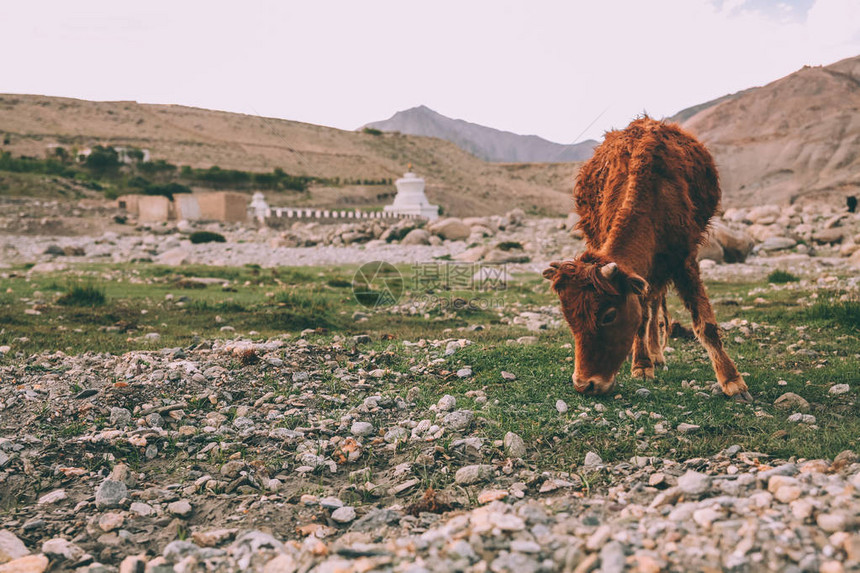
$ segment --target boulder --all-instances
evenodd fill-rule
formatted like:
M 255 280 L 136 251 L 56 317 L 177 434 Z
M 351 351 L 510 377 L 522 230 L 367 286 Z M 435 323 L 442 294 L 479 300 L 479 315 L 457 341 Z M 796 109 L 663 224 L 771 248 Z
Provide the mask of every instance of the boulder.
M 700 248 L 697 255 L 697 261 L 707 260 L 711 260 L 717 263 L 720 263 L 724 261 L 724 250 L 720 244 L 710 236 L 708 236 L 705 243 Z
M 759 251 L 777 251 L 793 248 L 797 243 L 795 240 L 787 237 L 770 237 L 762 242 L 757 248 Z
M 746 219 L 753 223 L 758 224 L 765 225 L 774 223 L 782 213 L 782 209 L 778 206 L 774 205 L 761 205 L 750 209 L 746 215 Z
M 169 266 L 179 266 L 188 264 L 190 261 L 190 253 L 187 249 L 181 248 L 175 248 L 162 253 L 155 258 L 157 263 Z
M 518 226 L 522 224 L 525 218 L 525 213 L 521 208 L 517 208 L 508 212 L 505 216 L 509 221 L 511 226 Z
M 446 240 L 465 240 L 471 235 L 471 227 L 467 225 L 457 218 L 448 218 L 435 222 L 429 229 L 432 233 Z
M 494 235 L 494 231 L 488 227 L 483 225 L 471 225 L 471 235 L 478 235 L 481 237 L 490 237 Z
M 485 245 L 478 245 L 454 256 L 453 259 L 460 262 L 465 262 L 472 263 L 480 261 L 488 251 L 489 247 Z
M 849 265 L 857 269 L 860 269 L 860 250 L 856 250 L 851 256 L 848 260 Z
M 708 234 L 709 240 L 713 240 L 722 247 L 724 260 L 728 263 L 737 263 L 744 262 L 754 247 L 754 242 L 753 238 L 743 231 L 733 229 L 720 221 L 712 221 Z
M 380 239 L 390 242 L 400 240 L 404 238 L 414 230 L 422 225 L 422 221 L 418 219 L 403 219 L 383 231 L 378 235 Z
M 408 232 L 401 240 L 401 244 L 406 245 L 429 245 L 430 243 L 431 234 L 427 230 L 415 228 Z
M 506 251 L 498 249 L 493 249 L 484 255 L 484 261 L 488 263 L 526 263 L 530 261 L 530 257 L 520 250 L 516 250 Z
M 5 563 L 28 555 L 30 552 L 21 540 L 10 531 L 4 529 L 0 531 L 0 563 Z
M 812 238 L 816 243 L 823 244 L 833 244 L 842 242 L 844 235 L 844 229 L 836 227 L 831 228 L 827 228 L 819 230 L 813 233 Z

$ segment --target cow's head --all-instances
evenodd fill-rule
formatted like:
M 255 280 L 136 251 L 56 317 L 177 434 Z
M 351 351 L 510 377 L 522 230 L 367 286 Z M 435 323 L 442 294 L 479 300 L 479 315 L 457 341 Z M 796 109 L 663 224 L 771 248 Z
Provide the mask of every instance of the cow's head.
M 550 263 L 550 267 L 543 271 L 543 276 L 552 282 L 552 288 L 559 296 L 563 313 L 573 334 L 575 342 L 575 369 L 573 378 L 575 390 L 588 394 L 606 394 L 615 388 L 615 376 L 630 350 L 642 317 L 640 296 L 648 290 L 647 282 L 637 274 L 622 270 L 616 263 L 597 256 L 586 254 L 575 260 Z

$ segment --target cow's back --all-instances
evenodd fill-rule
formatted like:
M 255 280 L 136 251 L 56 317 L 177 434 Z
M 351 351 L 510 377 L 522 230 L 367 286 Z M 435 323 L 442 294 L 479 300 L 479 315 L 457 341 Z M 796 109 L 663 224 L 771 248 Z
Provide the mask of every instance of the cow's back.
M 574 194 L 577 211 L 581 218 L 579 224 L 591 249 L 600 250 L 604 243 L 635 227 L 641 229 L 641 225 L 630 225 L 648 219 L 654 237 L 649 237 L 656 249 L 675 252 L 696 250 L 703 237 L 708 222 L 715 212 L 720 200 L 718 176 L 712 157 L 705 147 L 692 136 L 677 126 L 645 117 L 635 121 L 623 130 L 609 132 L 590 160 L 580 169 Z

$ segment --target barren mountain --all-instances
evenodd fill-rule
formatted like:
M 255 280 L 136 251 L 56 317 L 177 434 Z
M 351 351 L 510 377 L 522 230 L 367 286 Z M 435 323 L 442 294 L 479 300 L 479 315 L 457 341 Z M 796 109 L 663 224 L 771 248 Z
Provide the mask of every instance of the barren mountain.
M 376 135 L 342 130 L 291 121 L 172 105 L 154 105 L 131 102 L 99 102 L 31 95 L 0 95 L 0 149 L 17 155 L 44 156 L 50 144 L 81 148 L 98 144 L 144 148 L 150 150 L 153 159 L 164 159 L 174 164 L 205 168 L 211 166 L 264 172 L 279 166 L 290 174 L 354 180 L 398 178 L 410 165 L 427 180 L 427 195 L 432 202 L 442 205 L 446 213 L 464 216 L 502 213 L 516 207 L 535 213 L 564 214 L 572 208 L 570 192 L 578 165 L 571 163 L 537 170 L 531 166 L 489 164 L 441 139 L 395 134 Z M 331 207 L 370 206 L 390 202 L 394 186 L 351 185 L 335 187 L 314 187 L 308 195 L 284 195 L 270 198 L 274 204 Z
M 823 67 L 807 67 L 767 85 L 722 98 L 687 118 L 683 125 L 704 140 L 715 155 L 721 174 L 725 205 L 749 205 L 767 203 L 788 203 L 807 198 L 818 198 L 860 194 L 860 55 Z
M 533 135 L 522 135 L 487 127 L 462 120 L 449 118 L 423 105 L 399 112 L 387 120 L 370 123 L 364 126 L 384 131 L 435 137 L 448 141 L 484 160 L 496 162 L 573 162 L 584 161 L 590 157 L 597 141 L 591 140 L 569 145 L 555 143 Z

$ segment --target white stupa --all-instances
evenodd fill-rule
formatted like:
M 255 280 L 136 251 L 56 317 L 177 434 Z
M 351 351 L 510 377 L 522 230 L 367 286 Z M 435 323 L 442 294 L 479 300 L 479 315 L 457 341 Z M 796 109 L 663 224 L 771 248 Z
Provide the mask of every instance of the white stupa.
M 386 212 L 392 212 L 401 215 L 410 215 L 419 216 L 433 221 L 439 217 L 439 205 L 430 205 L 424 191 L 426 181 L 412 172 L 410 163 L 410 171 L 404 174 L 402 178 L 396 180 L 397 194 L 392 205 L 383 207 Z

